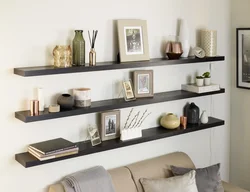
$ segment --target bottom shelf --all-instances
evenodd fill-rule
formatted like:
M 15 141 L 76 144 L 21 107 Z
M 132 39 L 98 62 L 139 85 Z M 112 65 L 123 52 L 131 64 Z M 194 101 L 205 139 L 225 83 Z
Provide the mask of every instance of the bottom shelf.
M 72 158 L 100 152 L 114 149 L 128 146 L 137 144 L 151 141 L 160 139 L 188 133 L 198 131 L 223 125 L 226 123 L 222 120 L 211 117 L 209 117 L 209 121 L 207 124 L 189 125 L 188 124 L 187 129 L 183 129 L 179 128 L 174 130 L 168 130 L 161 127 L 152 128 L 144 130 L 143 129 L 142 135 L 144 135 L 140 138 L 132 140 L 126 141 L 122 141 L 118 139 L 101 142 L 103 143 L 99 145 L 94 147 L 93 148 L 90 142 L 78 142 L 79 148 L 79 152 L 78 154 L 52 159 L 44 161 L 40 161 L 36 158 L 28 153 L 28 152 L 17 154 L 15 155 L 15 159 L 26 168 L 54 162 Z

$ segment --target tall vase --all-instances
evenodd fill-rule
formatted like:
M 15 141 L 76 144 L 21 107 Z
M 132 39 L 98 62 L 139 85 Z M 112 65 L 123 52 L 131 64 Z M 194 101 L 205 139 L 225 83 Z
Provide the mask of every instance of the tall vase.
M 80 66 L 84 66 L 85 64 L 85 41 L 83 37 L 83 30 L 75 30 L 75 36 L 73 40 L 73 65 Z
M 194 104 L 196 103 L 191 103 L 189 106 L 189 107 L 187 111 L 187 123 L 192 124 L 197 124 L 199 123 L 199 119 L 200 115 L 199 107 Z
M 179 39 L 179 41 L 180 41 L 182 45 L 183 53 L 181 57 L 188 57 L 189 55 L 190 48 L 189 35 L 189 30 L 187 22 L 185 20 L 181 20 L 180 23 Z

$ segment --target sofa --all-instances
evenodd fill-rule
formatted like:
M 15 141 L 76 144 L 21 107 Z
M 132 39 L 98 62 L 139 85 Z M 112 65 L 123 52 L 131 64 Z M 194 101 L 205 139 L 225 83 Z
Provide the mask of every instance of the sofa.
M 173 153 L 154 158 L 135 163 L 127 166 L 117 168 L 107 171 L 110 173 L 113 183 L 116 192 L 143 192 L 143 189 L 139 181 L 140 178 L 165 178 L 173 176 L 170 169 L 170 165 L 179 166 L 177 167 L 195 168 L 194 164 L 188 155 L 182 152 L 175 152 Z M 226 192 L 246 192 L 248 191 L 238 187 L 223 181 L 223 187 Z M 49 192 L 65 192 L 63 187 L 60 183 L 49 186 Z

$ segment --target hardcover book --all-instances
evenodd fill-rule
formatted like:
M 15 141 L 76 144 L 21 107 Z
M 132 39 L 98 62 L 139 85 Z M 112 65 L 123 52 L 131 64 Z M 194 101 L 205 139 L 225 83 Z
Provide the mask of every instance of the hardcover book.
M 29 145 L 29 149 L 30 148 L 44 155 L 47 155 L 71 149 L 76 148 L 77 146 L 76 144 L 69 141 L 65 139 L 61 138 L 56 138 L 58 139 L 54 139 L 37 143 L 36 143 Z

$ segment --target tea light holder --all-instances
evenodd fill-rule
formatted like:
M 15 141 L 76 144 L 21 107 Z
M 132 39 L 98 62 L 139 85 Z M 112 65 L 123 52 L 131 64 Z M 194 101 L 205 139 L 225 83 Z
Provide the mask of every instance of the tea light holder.
M 78 107 L 87 107 L 91 106 L 91 89 L 89 88 L 78 88 L 80 89 L 75 89 L 73 90 L 73 94 L 75 102 L 75 106 Z

